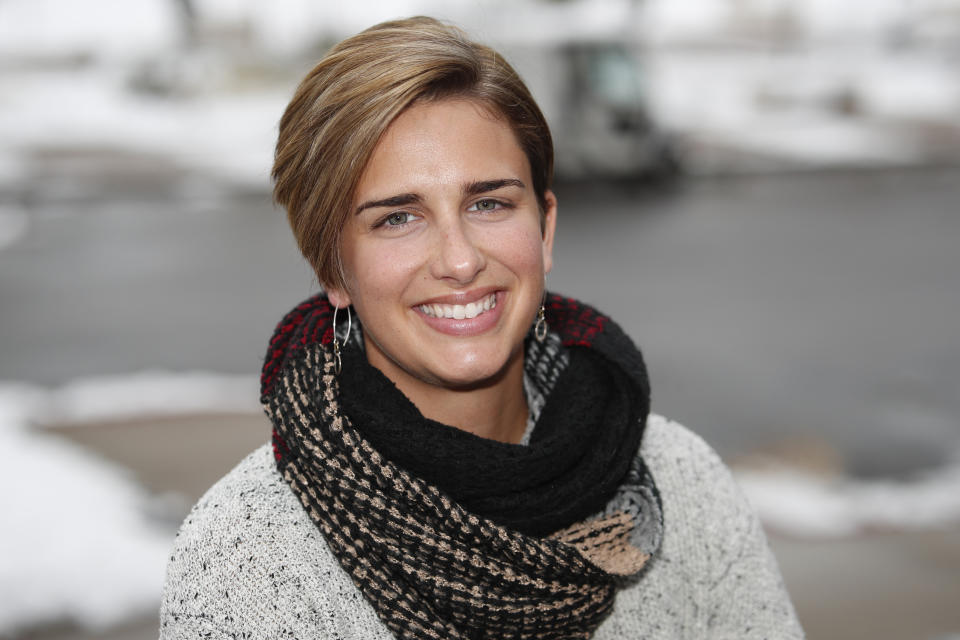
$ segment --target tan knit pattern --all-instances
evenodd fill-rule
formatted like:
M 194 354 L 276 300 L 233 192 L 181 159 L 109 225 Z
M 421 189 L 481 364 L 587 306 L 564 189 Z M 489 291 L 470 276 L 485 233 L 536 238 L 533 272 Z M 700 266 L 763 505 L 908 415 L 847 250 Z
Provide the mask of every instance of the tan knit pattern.
M 650 556 L 630 544 L 630 535 L 635 525 L 631 515 L 621 510 L 606 517 L 577 524 L 555 533 L 550 537 L 575 547 L 588 560 L 608 573 L 619 576 L 627 576 L 635 574 L 642 570 Z

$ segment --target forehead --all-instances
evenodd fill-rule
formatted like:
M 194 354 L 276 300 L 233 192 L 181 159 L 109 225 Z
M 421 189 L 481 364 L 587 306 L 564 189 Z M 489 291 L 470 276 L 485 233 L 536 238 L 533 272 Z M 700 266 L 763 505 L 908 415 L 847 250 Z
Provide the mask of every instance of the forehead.
M 358 184 L 355 201 L 372 196 L 388 196 L 398 192 L 419 191 L 433 187 L 457 186 L 474 181 L 516 177 L 530 186 L 530 166 L 509 123 L 491 107 L 479 102 L 462 99 L 449 99 L 416 103 L 404 111 L 393 121 L 376 146 Z

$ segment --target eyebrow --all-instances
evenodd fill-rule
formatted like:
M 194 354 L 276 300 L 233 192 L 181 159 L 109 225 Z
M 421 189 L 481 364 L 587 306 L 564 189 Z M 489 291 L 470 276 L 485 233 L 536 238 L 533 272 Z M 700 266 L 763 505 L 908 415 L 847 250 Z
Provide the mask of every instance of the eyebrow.
M 393 196 L 384 199 L 365 202 L 357 207 L 354 214 L 359 214 L 364 210 L 369 208 L 392 207 L 408 205 L 422 202 L 422 198 L 419 194 L 411 193 L 406 193 Z
M 525 190 L 526 186 L 521 180 L 513 178 L 501 179 L 473 182 L 466 185 L 464 191 L 469 195 L 476 195 L 497 190 L 504 187 L 511 186 L 515 186 Z
M 493 191 L 510 186 L 526 189 L 526 185 L 521 180 L 513 178 L 500 179 L 472 182 L 465 185 L 463 190 L 468 195 L 476 195 Z M 371 208 L 402 206 L 421 203 L 423 200 L 422 196 L 416 193 L 405 193 L 396 195 L 383 199 L 364 202 L 356 208 L 355 214 L 359 214 L 366 209 Z

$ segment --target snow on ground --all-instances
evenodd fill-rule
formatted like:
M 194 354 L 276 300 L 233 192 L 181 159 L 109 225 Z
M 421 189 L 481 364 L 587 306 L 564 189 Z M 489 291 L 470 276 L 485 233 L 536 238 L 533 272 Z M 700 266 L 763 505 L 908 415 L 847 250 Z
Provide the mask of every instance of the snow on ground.
M 11 150 L 49 147 L 58 148 L 114 148 L 169 157 L 185 167 L 245 184 L 264 186 L 268 183 L 277 123 L 289 96 L 279 92 L 248 92 L 237 95 L 211 94 L 179 99 L 167 99 L 133 93 L 127 88 L 123 69 L 95 67 L 86 70 L 7 73 L 7 82 L 0 86 L 0 101 L 4 106 L 4 116 L 0 120 L 0 139 L 7 150 L 7 164 L 15 164 L 17 156 Z M 17 172 L 10 169 L 4 173 L 15 176 Z
M 646 68 L 650 109 L 657 123 L 695 143 L 754 153 L 808 166 L 874 166 L 907 165 L 929 161 L 936 152 L 922 134 L 923 127 L 934 123 L 960 139 L 960 85 L 951 62 L 932 53 L 892 54 L 875 49 L 823 47 L 816 49 L 765 54 L 739 49 L 665 49 L 649 51 Z
M 261 410 L 259 402 L 259 381 L 255 376 L 228 375 L 194 372 L 176 374 L 148 371 L 121 377 L 92 377 L 74 381 L 48 394 L 46 405 L 35 412 L 34 417 L 38 422 L 65 425 L 151 416 L 184 414 L 188 413 L 245 412 L 257 413 Z
M 165 0 L 85 0 L 81 3 L 74 0 L 14 0 L 0 3 L 0 56 L 11 56 L 24 53 L 33 56 L 56 56 L 84 54 L 119 56 L 144 55 L 164 50 L 176 44 L 178 39 L 176 3 Z
M 867 481 L 848 478 L 817 475 L 787 468 L 764 470 L 740 470 L 735 472 L 738 481 L 759 513 L 766 527 L 783 534 L 799 537 L 841 537 L 874 530 L 917 530 L 960 525 L 960 454 L 952 464 L 939 469 L 931 470 L 912 479 L 900 481 L 877 479 Z
M 92 0 L 83 4 L 62 0 L 11 0 L 0 3 L 0 51 L 10 62 L 0 70 L 0 183 L 14 183 L 23 172 L 21 152 L 40 147 L 106 147 L 160 154 L 189 169 L 263 188 L 267 186 L 277 122 L 294 87 L 236 91 L 218 87 L 231 65 L 245 56 L 298 56 L 326 37 L 351 33 L 385 18 L 417 13 L 437 13 L 494 42 L 510 33 L 493 18 L 504 15 L 522 26 L 547 22 L 552 40 L 620 38 L 634 28 L 645 48 L 640 71 L 655 122 L 691 142 L 689 149 L 720 149 L 782 159 L 782 166 L 881 166 L 943 160 L 917 128 L 935 122 L 960 139 L 960 86 L 949 47 L 890 48 L 889 39 L 897 33 L 921 33 L 932 20 L 960 32 L 960 0 L 925 0 L 908 5 L 898 0 L 846 4 L 822 0 L 800 5 L 782 0 L 737 3 L 730 0 L 651 0 L 638 13 L 628 1 L 587 0 L 555 6 L 528 2 L 507 8 L 503 0 L 468 1 L 410 0 L 392 4 L 363 0 L 343 7 L 300 0 L 282 0 L 281 8 L 245 0 L 198 0 L 194 6 L 202 30 L 249 34 L 248 53 L 231 49 L 227 35 L 220 49 L 188 50 L 183 47 L 185 24 L 172 3 L 155 0 Z M 190 95 L 165 96 L 132 92 L 131 82 L 145 66 L 159 68 Z M 797 26 L 799 39 L 788 48 L 759 26 L 780 20 Z M 19 68 L 16 60 L 57 59 L 62 63 Z M 704 166 L 706 171 L 727 169 L 728 155 L 721 155 L 718 166 Z M 941 135 L 934 146 L 958 144 Z M 524 27 L 523 43 L 537 42 Z
M 28 429 L 29 417 L 48 401 L 50 394 L 34 387 L 7 385 L 0 386 L 0 447 L 5 459 L 0 468 L 0 512 L 6 514 L 0 533 L 0 635 L 33 625 L 68 620 L 93 628 L 107 627 L 131 616 L 157 609 L 166 556 L 171 543 L 171 533 L 150 524 L 142 514 L 148 497 L 122 470 L 53 437 L 41 435 Z
M 785 23 L 798 34 L 819 39 L 841 40 L 888 35 L 902 29 L 904 25 L 915 25 L 933 21 L 946 22 L 955 15 L 960 5 L 959 0 L 847 0 L 841 3 L 834 0 L 751 0 L 747 2 L 732 0 L 648 0 L 643 4 L 644 34 L 654 43 L 685 42 L 729 36 L 729 30 L 741 28 L 747 23 L 766 25 Z
M 169 526 L 151 521 L 147 515 L 152 499 L 127 471 L 94 456 L 80 448 L 30 426 L 49 421 L 66 424 L 149 415 L 225 411 L 257 411 L 257 380 L 251 377 L 221 376 L 199 373 L 176 374 L 144 373 L 128 377 L 81 380 L 54 390 L 12 383 L 0 383 L 0 449 L 6 458 L 0 468 L 0 513 L 7 514 L 0 535 L 0 635 L 33 625 L 66 620 L 88 628 L 104 628 L 129 618 L 157 611 L 166 559 L 174 535 Z

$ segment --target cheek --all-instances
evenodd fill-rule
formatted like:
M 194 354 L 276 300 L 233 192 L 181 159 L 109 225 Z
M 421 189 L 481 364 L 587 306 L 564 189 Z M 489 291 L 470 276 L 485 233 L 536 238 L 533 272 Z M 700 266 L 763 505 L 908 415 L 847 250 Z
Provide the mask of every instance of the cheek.
M 498 235 L 494 245 L 494 249 L 502 262 L 509 266 L 512 270 L 519 274 L 533 274 L 539 276 L 543 274 L 543 256 L 542 239 L 538 229 L 533 229 L 526 226 L 514 230 L 510 233 Z
M 362 307 L 384 302 L 390 299 L 395 299 L 401 295 L 419 269 L 418 257 L 421 253 L 410 249 L 401 242 L 369 243 L 351 253 L 349 264 L 345 265 L 348 273 L 347 280 L 355 305 Z

